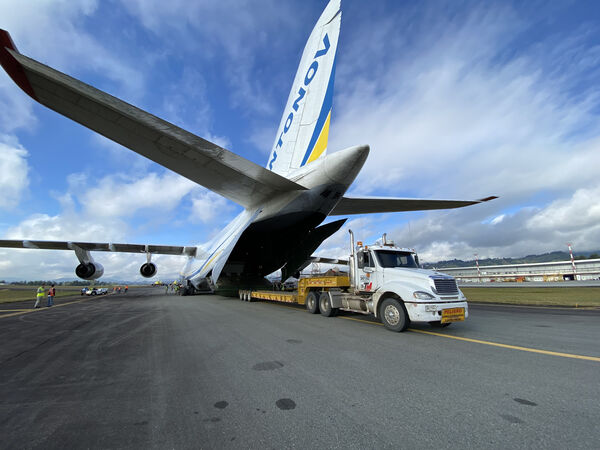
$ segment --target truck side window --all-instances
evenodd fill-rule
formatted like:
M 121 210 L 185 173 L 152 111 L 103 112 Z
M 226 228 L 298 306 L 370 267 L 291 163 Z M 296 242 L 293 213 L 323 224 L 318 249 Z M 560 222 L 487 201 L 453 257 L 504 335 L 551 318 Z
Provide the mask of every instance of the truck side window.
M 362 269 L 364 266 L 364 257 L 365 253 L 361 251 L 362 252 L 357 252 L 357 264 L 358 268 Z
M 375 266 L 372 253 L 370 252 L 365 252 L 365 259 L 364 263 L 365 267 L 372 267 L 374 268 Z

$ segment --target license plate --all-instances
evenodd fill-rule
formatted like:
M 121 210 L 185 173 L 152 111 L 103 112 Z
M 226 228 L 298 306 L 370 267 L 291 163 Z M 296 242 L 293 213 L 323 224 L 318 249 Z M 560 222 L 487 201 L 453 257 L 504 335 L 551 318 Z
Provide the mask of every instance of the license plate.
M 442 324 L 447 323 L 453 322 L 464 321 L 465 319 L 465 308 L 451 308 L 442 310 L 442 315 L 441 322 Z

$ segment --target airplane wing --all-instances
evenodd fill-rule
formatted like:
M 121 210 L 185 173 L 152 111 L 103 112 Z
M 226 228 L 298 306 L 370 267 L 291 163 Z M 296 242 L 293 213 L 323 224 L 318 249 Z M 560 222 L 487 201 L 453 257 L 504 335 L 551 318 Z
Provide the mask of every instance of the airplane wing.
M 0 64 L 20 88 L 36 101 L 57 112 L 211 190 L 247 208 L 260 204 L 265 199 L 282 192 L 306 189 L 292 181 L 193 134 L 93 87 L 38 62 L 18 52 L 8 32 L 0 29 Z
M 139 244 L 99 243 L 79 242 L 57 241 L 19 240 L 0 240 L 0 247 L 9 248 L 43 249 L 52 250 L 73 250 L 78 247 L 84 250 L 91 251 L 99 251 L 154 254 L 175 255 L 194 256 L 200 258 L 208 254 L 200 247 L 186 246 L 143 245 Z
M 342 215 L 361 214 L 429 210 L 459 208 L 489 201 L 498 198 L 493 195 L 484 199 L 468 201 L 462 200 L 438 200 L 424 199 L 402 198 L 368 197 L 360 198 L 342 197 L 331 213 L 329 215 Z

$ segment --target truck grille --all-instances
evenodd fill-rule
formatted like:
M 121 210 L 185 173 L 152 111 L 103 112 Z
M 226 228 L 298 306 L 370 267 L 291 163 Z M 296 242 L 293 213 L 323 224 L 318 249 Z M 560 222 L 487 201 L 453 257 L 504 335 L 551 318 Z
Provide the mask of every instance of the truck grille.
M 458 294 L 458 289 L 454 278 L 439 278 L 435 277 L 437 278 L 433 278 L 436 290 L 439 295 L 454 295 Z

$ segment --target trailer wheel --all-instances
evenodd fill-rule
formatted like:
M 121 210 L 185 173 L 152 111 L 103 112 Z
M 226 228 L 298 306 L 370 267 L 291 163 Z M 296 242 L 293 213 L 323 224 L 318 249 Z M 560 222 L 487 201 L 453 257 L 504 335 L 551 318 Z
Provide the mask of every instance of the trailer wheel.
M 339 310 L 332 308 L 331 302 L 329 296 L 328 292 L 322 292 L 319 298 L 319 306 L 320 312 L 323 316 L 327 317 L 331 317 L 336 315 Z
M 319 312 L 319 308 L 318 301 L 316 293 L 311 291 L 312 292 L 309 292 L 306 298 L 306 305 L 307 311 L 311 313 L 311 314 L 315 314 Z
M 391 331 L 398 332 L 404 331 L 408 327 L 409 321 L 404 305 L 397 299 L 392 297 L 388 297 L 381 302 L 380 313 L 380 317 L 382 322 L 387 329 Z

